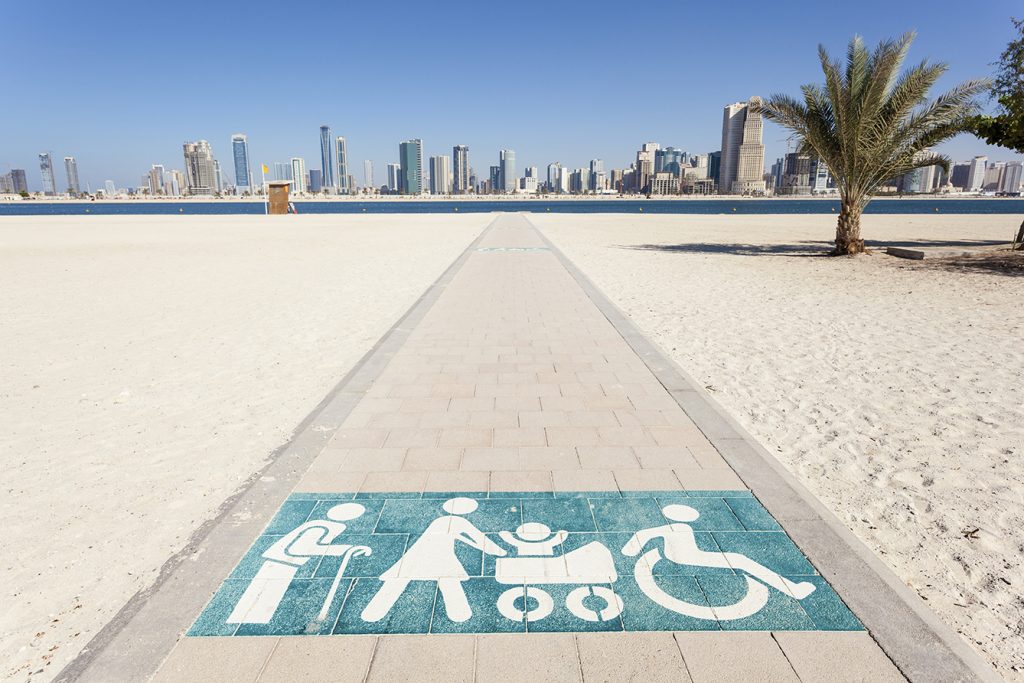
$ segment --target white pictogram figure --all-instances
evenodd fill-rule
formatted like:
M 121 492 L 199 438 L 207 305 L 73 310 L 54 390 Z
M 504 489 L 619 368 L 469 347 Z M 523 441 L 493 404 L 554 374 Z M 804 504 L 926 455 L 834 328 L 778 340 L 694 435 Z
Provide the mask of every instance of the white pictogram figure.
M 518 556 L 497 559 L 494 576 L 498 583 L 515 586 L 502 593 L 497 600 L 498 611 L 509 620 L 537 622 L 553 612 L 554 602 L 549 593 L 536 586 L 560 584 L 584 584 L 570 592 L 566 598 L 566 605 L 570 612 L 582 619 L 594 622 L 612 620 L 622 612 L 623 604 L 618 595 L 605 585 L 617 581 L 617 574 L 611 552 L 602 543 L 595 541 L 560 556 L 554 556 L 554 548 L 562 544 L 569 536 L 564 530 L 552 534 L 550 528 L 541 523 L 526 523 L 517 528 L 515 534 L 505 531 L 498 533 L 502 540 L 517 549 Z M 592 609 L 584 605 L 584 600 L 593 594 L 604 601 L 605 607 L 599 610 Z M 534 599 L 538 604 L 531 609 L 516 607 L 516 600 Z
M 315 557 L 332 556 L 342 556 L 342 563 L 321 615 L 329 609 L 342 573 L 351 556 L 370 555 L 372 551 L 367 547 L 331 543 L 347 528 L 345 523 L 363 515 L 366 509 L 358 503 L 343 503 L 331 507 L 326 514 L 326 519 L 311 520 L 302 524 L 271 545 L 262 555 L 264 562 L 227 619 L 226 623 L 266 624 L 271 620 L 299 568 Z
M 699 511 L 685 505 L 674 504 L 663 507 L 662 514 L 673 523 L 637 532 L 622 549 L 624 555 L 636 557 L 651 540 L 662 539 L 664 543 L 664 558 L 679 565 L 736 569 L 747 573 L 748 592 L 741 600 L 731 605 L 710 607 L 692 604 L 669 595 L 656 585 L 652 573 L 653 566 L 663 558 L 657 547 L 645 553 L 636 563 L 635 578 L 641 590 L 656 603 L 676 612 L 701 619 L 731 620 L 745 618 L 761 610 L 767 603 L 769 595 L 766 585 L 799 599 L 805 598 L 815 590 L 814 584 L 809 582 L 794 583 L 741 553 L 706 552 L 698 547 L 693 530 L 687 523 L 699 519 Z
M 401 559 L 379 577 L 383 584 L 364 609 L 361 616 L 364 621 L 375 623 L 387 615 L 411 581 L 432 581 L 437 583 L 448 618 L 455 622 L 464 622 L 473 615 L 462 584 L 469 576 L 456 553 L 456 543 L 460 542 L 491 555 L 504 556 L 507 552 L 489 539 L 469 521 L 461 516 L 475 511 L 479 506 L 475 500 L 460 497 L 447 500 L 442 507 L 447 514 L 434 520 L 425 531 L 408 549 Z

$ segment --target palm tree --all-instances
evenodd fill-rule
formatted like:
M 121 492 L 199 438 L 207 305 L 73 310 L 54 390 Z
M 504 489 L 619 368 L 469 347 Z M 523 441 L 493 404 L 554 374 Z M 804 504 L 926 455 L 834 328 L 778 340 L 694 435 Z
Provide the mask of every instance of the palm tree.
M 973 98 L 987 88 L 986 80 L 967 81 L 930 102 L 926 95 L 948 66 L 925 61 L 900 75 L 900 71 L 915 35 L 909 32 L 896 40 L 882 41 L 872 54 L 858 35 L 849 42 L 845 74 L 839 61 L 831 58 L 823 46 L 819 46 L 819 56 L 825 77 L 825 85 L 803 85 L 803 102 L 793 97 L 777 94 L 765 99 L 759 108 L 765 117 L 793 131 L 803 153 L 817 155 L 828 167 L 837 181 L 841 202 L 833 254 L 846 255 L 865 251 L 860 229 L 861 215 L 873 192 L 884 182 L 919 168 L 937 165 L 949 172 L 949 158 L 929 151 L 933 146 L 969 129 L 970 120 L 979 110 Z

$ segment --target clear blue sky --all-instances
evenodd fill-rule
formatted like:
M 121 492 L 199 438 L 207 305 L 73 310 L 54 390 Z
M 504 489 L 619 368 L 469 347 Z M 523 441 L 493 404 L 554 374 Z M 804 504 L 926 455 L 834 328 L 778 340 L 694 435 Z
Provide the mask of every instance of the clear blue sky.
M 263 2 L 231 3 L 219 0 L 162 3 L 115 0 L 100 2 L 4 2 L 0 29 L 5 65 L 0 86 L 0 172 L 25 167 L 31 190 L 42 187 L 36 155 L 46 150 L 77 157 L 82 181 L 97 189 L 109 177 L 120 186 L 135 186 L 152 163 L 182 168 L 182 141 L 207 138 L 226 171 L 231 170 L 230 134 L 247 132 L 254 164 L 304 157 L 308 168 L 319 168 L 318 126 L 326 122 L 348 139 L 351 171 L 362 183 L 362 159 L 373 159 L 378 186 L 402 139 L 422 137 L 426 156 L 450 152 L 453 144 L 469 144 L 471 164 L 483 175 L 503 147 L 516 150 L 518 168 L 558 161 L 575 166 L 603 157 L 606 168 L 626 166 L 642 142 L 653 141 L 699 153 L 719 149 L 722 105 L 758 94 L 797 93 L 801 83 L 821 81 L 816 55 L 818 42 L 841 54 L 851 34 L 859 33 L 871 42 L 915 28 L 919 34 L 910 59 L 930 58 L 951 64 L 940 90 L 966 78 L 985 76 L 1012 35 L 1009 16 L 1024 13 L 1019 0 L 988 0 L 976 3 L 834 2 L 686 2 L 682 0 L 488 3 L 445 0 L 441 2 Z M 984 152 L 994 159 L 1014 159 L 1011 153 L 962 135 L 942 149 L 958 160 Z M 785 132 L 771 125 L 766 128 L 767 164 L 785 151 Z

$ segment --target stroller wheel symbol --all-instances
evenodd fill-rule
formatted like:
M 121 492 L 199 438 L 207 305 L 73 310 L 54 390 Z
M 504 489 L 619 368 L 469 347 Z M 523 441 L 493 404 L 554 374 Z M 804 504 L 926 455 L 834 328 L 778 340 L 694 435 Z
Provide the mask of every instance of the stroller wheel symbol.
M 500 613 L 507 618 L 514 621 L 520 621 L 524 618 L 528 621 L 535 622 L 547 617 L 553 610 L 554 604 L 553 600 L 547 592 L 533 586 L 527 586 L 524 593 L 521 587 L 511 588 L 503 592 L 498 598 L 497 605 Z M 532 609 L 526 610 L 526 598 L 533 598 L 539 603 Z M 515 603 L 517 599 L 523 599 L 523 609 L 516 607 Z
M 608 587 L 600 586 L 582 586 L 570 592 L 566 599 L 566 604 L 569 610 L 576 616 L 588 621 L 595 622 L 609 621 L 615 618 L 622 612 L 623 604 L 621 598 Z M 604 600 L 606 606 L 599 611 L 588 607 L 584 605 L 584 600 L 592 595 Z

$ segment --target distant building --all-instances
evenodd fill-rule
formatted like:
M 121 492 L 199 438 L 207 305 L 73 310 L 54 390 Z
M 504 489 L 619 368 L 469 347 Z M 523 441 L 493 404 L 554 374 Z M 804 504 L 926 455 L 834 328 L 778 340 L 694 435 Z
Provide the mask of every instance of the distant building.
M 999 192 L 1007 194 L 1021 194 L 1022 181 L 1024 181 L 1024 163 L 1020 162 L 1012 162 L 1005 165 L 1000 181 Z
M 52 153 L 48 152 L 38 155 L 44 195 L 53 196 L 57 194 L 52 157 Z
M 763 120 L 761 113 L 753 111 L 761 102 L 760 97 L 753 97 L 747 102 L 739 102 L 728 105 L 724 108 L 722 136 L 721 162 L 719 170 L 719 192 L 723 194 L 759 194 L 765 191 L 764 172 Z
M 457 145 L 453 147 L 453 192 L 457 194 L 468 194 L 472 188 L 472 184 L 470 180 L 471 171 L 469 163 L 469 148 L 465 145 Z
M 1006 164 L 1005 162 L 992 162 L 987 165 L 984 176 L 982 189 L 986 191 L 998 191 L 1002 174 Z
M 983 188 L 986 168 L 988 160 L 986 156 L 975 156 L 973 160 L 970 162 L 966 187 L 966 191 L 979 191 Z
M 105 189 L 105 193 L 109 198 L 117 194 L 115 183 L 111 180 L 106 180 L 104 184 Z
M 637 152 L 633 180 L 634 185 L 633 190 L 640 193 L 649 193 L 651 188 L 651 184 L 655 171 L 655 158 L 657 153 L 660 148 L 659 144 L 654 142 L 644 143 L 641 149 Z
M 812 194 L 821 194 L 829 192 L 832 187 L 832 177 L 830 171 L 824 161 L 815 156 L 812 160 L 809 176 Z
M 387 177 L 387 187 L 389 192 L 394 193 L 399 193 L 401 190 L 401 168 L 400 164 L 394 163 L 390 163 L 386 165 Z
M 400 182 L 399 193 L 410 195 L 420 195 L 424 192 L 423 177 L 422 139 L 412 139 L 401 143 L 399 147 L 400 165 Z
M 560 192 L 560 176 L 562 167 L 560 162 L 555 162 L 548 165 L 547 170 L 547 188 L 549 192 Z
M 515 151 L 506 149 L 500 151 L 499 156 L 500 175 L 499 186 L 501 191 L 507 193 L 514 193 L 517 188 L 517 177 L 515 167 Z
M 187 191 L 189 195 L 212 195 L 215 189 L 215 171 L 211 146 L 206 140 L 200 140 L 196 142 L 187 142 L 183 144 Z
M 338 181 L 337 186 L 340 193 L 348 195 L 351 191 L 351 185 L 347 161 L 347 143 L 344 137 L 338 136 L 335 141 L 336 145 L 335 147 L 337 166 L 337 175 Z
M 301 158 L 295 157 L 290 160 L 292 172 L 292 177 L 291 192 L 297 194 L 303 194 L 307 192 L 308 188 L 306 182 L 307 177 L 305 161 Z
M 239 191 L 251 191 L 252 185 L 252 176 L 250 166 L 248 143 L 246 134 L 235 134 L 231 137 L 235 176 L 235 184 Z
M 334 169 L 334 145 L 333 134 L 329 125 L 322 125 L 320 128 L 321 160 L 322 180 L 324 187 L 328 192 L 336 189 Z
M 535 176 L 527 175 L 520 179 L 519 186 L 519 191 L 526 193 L 536 193 L 539 188 L 539 179 Z
M 650 182 L 650 193 L 653 195 L 674 195 L 679 193 L 680 189 L 680 178 L 668 171 L 655 172 Z
M 319 194 L 322 190 L 322 171 L 319 169 L 309 169 L 309 185 L 308 192 L 315 194 Z
M 290 162 L 273 162 L 274 174 L 274 180 L 279 181 L 288 181 L 292 180 L 292 170 Z
M 603 190 L 604 172 L 604 164 L 602 159 L 592 159 L 589 163 L 589 185 L 588 189 L 592 191 L 598 191 Z
M 488 183 L 488 192 L 493 193 L 500 192 L 502 187 L 501 178 L 501 169 L 500 165 L 490 166 L 489 172 L 490 171 Z
M 452 193 L 452 180 L 450 162 L 450 158 L 444 155 L 430 157 L 430 193 L 436 195 L 447 195 Z
M 962 190 L 967 190 L 971 167 L 969 162 L 954 164 L 949 177 L 949 183 L 954 186 Z
M 364 178 L 364 187 L 369 188 L 374 188 L 374 181 L 373 164 L 371 160 L 364 160 L 363 164 Z
M 146 185 L 148 186 L 150 195 L 160 195 L 165 193 L 164 189 L 165 185 L 164 172 L 165 170 L 163 165 L 152 165 L 148 177 Z
M 225 185 L 219 160 L 213 159 L 215 186 L 215 192 L 219 194 L 223 193 L 225 189 Z
M 777 189 L 777 194 L 795 196 L 810 195 L 812 191 L 811 176 L 812 159 L 810 155 L 794 152 L 785 154 L 781 183 Z
M 67 184 L 69 193 L 73 195 L 77 195 L 81 194 L 76 158 L 69 156 L 64 158 L 65 169 L 67 178 Z

